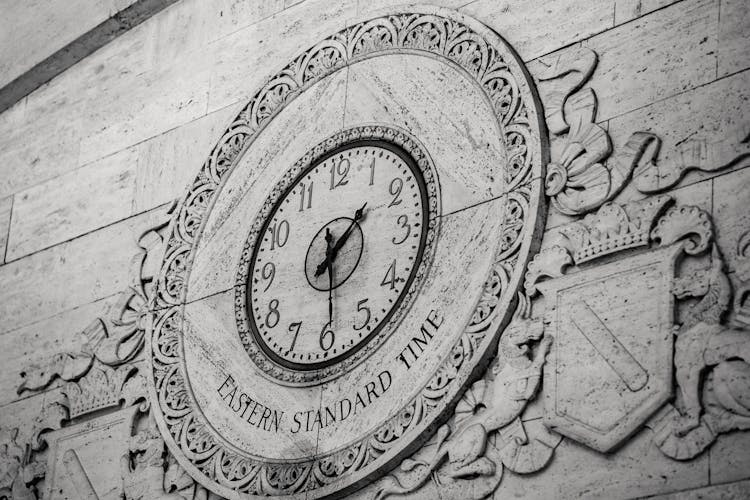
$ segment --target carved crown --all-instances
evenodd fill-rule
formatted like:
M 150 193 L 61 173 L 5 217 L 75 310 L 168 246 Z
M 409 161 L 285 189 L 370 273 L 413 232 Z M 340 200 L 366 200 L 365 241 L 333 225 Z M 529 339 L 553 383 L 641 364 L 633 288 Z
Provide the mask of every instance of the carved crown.
M 134 365 L 127 365 L 115 369 L 99 367 L 95 367 L 84 377 L 76 382 L 69 382 L 61 389 L 68 401 L 70 419 L 102 409 L 113 407 L 119 404 L 123 387 L 133 372 L 138 371 Z
M 609 202 L 603 205 L 596 213 L 586 216 L 583 220 L 574 222 L 561 227 L 559 231 L 567 238 L 569 249 L 573 255 L 574 261 L 578 264 L 606 255 L 630 248 L 648 245 L 650 238 L 650 231 L 656 218 L 663 212 L 671 198 L 666 195 L 662 195 L 622 205 Z

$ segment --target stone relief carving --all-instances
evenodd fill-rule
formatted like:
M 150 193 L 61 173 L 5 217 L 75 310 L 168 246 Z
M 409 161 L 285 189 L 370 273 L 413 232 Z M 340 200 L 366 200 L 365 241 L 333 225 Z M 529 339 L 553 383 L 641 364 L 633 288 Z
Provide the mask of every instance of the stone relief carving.
M 633 175 L 633 183 L 637 190 L 643 193 L 653 193 L 662 191 L 676 186 L 685 175 L 691 170 L 710 172 L 718 171 L 735 164 L 741 160 L 750 156 L 750 123 L 740 123 L 738 127 L 725 136 L 729 135 L 729 141 L 725 142 L 714 141 L 707 137 L 692 137 L 680 142 L 677 148 L 669 162 L 658 162 L 657 157 L 660 144 L 658 137 L 654 147 L 654 157 L 651 161 L 636 169 Z M 732 158 L 728 161 L 721 159 Z
M 45 400 L 44 406 L 33 422 L 30 437 L 26 443 L 17 444 L 18 429 L 3 430 L 0 434 L 0 498 L 34 500 L 41 497 L 52 499 L 63 493 L 70 498 L 95 499 L 118 498 L 177 498 L 189 500 L 217 499 L 196 484 L 173 460 L 167 465 L 163 440 L 149 427 L 131 437 L 132 431 L 148 412 L 146 381 L 135 361 L 143 350 L 147 306 L 152 297 L 152 286 L 159 255 L 163 249 L 163 232 L 167 221 L 162 219 L 138 238 L 139 251 L 133 259 L 133 282 L 120 296 L 109 318 L 96 318 L 82 333 L 82 348 L 76 352 L 59 354 L 42 366 L 28 369 L 22 376 L 19 393 L 43 391 L 58 378 L 65 382 Z M 162 489 L 173 493 L 156 496 L 153 479 L 157 472 L 152 468 L 156 463 L 161 469 Z M 127 459 L 129 470 L 120 468 Z M 123 446 L 127 456 L 120 456 Z
M 632 177 L 635 188 L 646 194 L 674 187 L 691 168 L 712 171 L 729 166 L 710 161 L 717 155 L 706 142 L 685 143 L 681 162 L 658 165 L 659 137 L 636 131 L 621 152 L 614 153 L 607 132 L 596 124 L 596 97 L 592 89 L 581 89 L 596 68 L 596 53 L 583 49 L 571 59 L 555 61 L 541 79 L 549 131 L 563 140 L 559 153 L 553 152 L 546 180 L 546 191 L 558 211 L 573 216 L 598 211 L 559 229 L 564 242 L 539 252 L 530 264 L 514 322 L 502 333 L 493 367 L 467 390 L 451 418 L 431 441 L 380 483 L 376 498 L 413 493 L 430 488 L 465 493 L 469 481 L 476 499 L 491 494 L 500 484 L 504 469 L 523 474 L 541 470 L 550 460 L 562 436 L 522 419 L 526 406 L 535 396 L 544 372 L 551 383 L 560 358 L 571 344 L 559 333 L 573 327 L 613 371 L 623 398 L 651 393 L 612 430 L 612 414 L 603 433 L 587 433 L 569 422 L 569 412 L 559 412 L 558 386 L 553 382 L 545 408 L 548 427 L 606 453 L 613 450 L 644 425 L 652 429 L 655 443 L 667 457 L 688 461 L 709 447 L 721 433 L 750 427 L 750 230 L 737 241 L 739 282 L 733 295 L 720 249 L 714 244 L 710 216 L 696 207 L 675 207 L 667 194 L 624 205 L 610 202 Z M 45 365 L 27 370 L 17 391 L 43 391 L 57 379 L 64 381 L 58 401 L 52 401 L 38 417 L 30 443 L 17 444 L 18 429 L 0 432 L 0 498 L 37 499 L 40 480 L 54 481 L 46 476 L 53 467 L 38 460 L 37 451 L 80 427 L 73 420 L 103 409 L 123 408 L 122 412 L 147 412 L 147 405 L 135 406 L 147 392 L 137 366 L 130 363 L 142 352 L 149 305 L 155 302 L 154 282 L 160 279 L 169 297 L 178 297 L 185 255 L 172 247 L 167 270 L 159 275 L 159 253 L 165 241 L 166 220 L 139 238 L 140 251 L 135 260 L 137 277 L 108 318 L 95 320 L 83 331 L 80 351 L 58 354 Z M 678 324 L 669 315 L 656 317 L 659 327 L 650 331 L 660 343 L 651 362 L 635 353 L 634 339 L 616 330 L 580 289 L 575 291 L 582 305 L 564 314 L 548 300 L 568 283 L 586 282 L 589 275 L 601 284 L 608 264 L 613 273 L 633 276 L 650 266 L 666 276 L 652 292 L 654 300 L 665 300 L 670 314 L 676 309 L 673 300 L 698 299 Z M 120 457 L 123 499 L 219 499 L 200 486 L 169 456 L 163 440 L 150 420 L 147 427 L 126 440 L 128 447 Z M 508 263 L 497 264 L 464 342 L 456 346 L 457 366 L 446 367 L 448 380 L 481 339 L 508 279 Z M 76 449 L 68 448 L 48 461 L 66 469 L 80 498 L 99 498 Z M 243 111 L 246 120 L 256 126 L 293 92 L 292 86 L 274 85 Z M 341 63 L 341 55 L 331 48 L 314 53 L 299 74 L 305 81 Z M 218 178 L 242 146 L 240 133 L 228 136 L 204 176 Z M 205 191 L 197 190 L 177 229 L 188 241 L 206 201 Z M 359 37 L 354 54 L 391 44 L 386 32 L 373 29 Z M 703 270 L 675 277 L 678 258 L 692 257 L 709 263 Z M 545 295 L 549 330 L 531 317 L 531 297 Z M 436 47 L 439 39 L 429 30 L 406 36 L 414 46 Z M 606 297 L 622 308 L 634 291 L 624 287 L 622 295 Z M 746 155 L 747 133 L 738 134 L 738 158 Z M 431 410 L 426 402 L 412 402 L 412 415 Z M 381 432 L 389 437 L 404 431 L 390 422 Z M 510 235 L 506 249 L 510 256 L 519 243 L 518 235 Z M 119 423 L 122 431 L 132 431 L 132 423 Z M 514 105 L 497 97 L 501 109 Z M 158 318 L 169 329 L 170 316 Z M 598 408 L 584 408 L 590 418 Z M 476 60 L 461 56 L 466 65 Z M 553 353 L 544 365 L 551 343 Z M 174 401 L 185 396 L 174 392 Z
M 724 320 L 732 299 L 731 284 L 724 270 L 724 263 L 718 248 L 714 245 L 711 253 L 710 266 L 703 272 L 696 273 L 675 290 L 676 297 L 697 297 L 700 301 L 690 308 L 684 321 L 675 331 L 675 375 L 678 394 L 674 405 L 668 405 L 648 424 L 655 432 L 654 440 L 662 452 L 674 459 L 683 460 L 695 457 L 713 443 L 722 432 L 750 429 L 750 324 L 745 322 L 741 311 L 737 311 L 736 327 L 726 325 Z
M 606 161 L 612 153 L 612 143 L 606 130 L 596 123 L 597 98 L 592 88 L 581 89 L 596 68 L 597 58 L 596 53 L 589 49 L 581 48 L 564 57 L 540 61 L 545 67 L 539 78 L 539 90 L 545 103 L 547 123 L 550 132 L 563 140 L 552 144 L 551 159 L 545 180 L 546 194 L 551 197 L 552 206 L 565 215 L 583 214 L 597 208 L 617 195 L 625 185 L 635 167 L 649 161 L 650 157 L 644 155 L 655 140 L 655 136 L 640 133 L 634 134 L 623 149 L 610 161 Z
M 542 339 L 543 331 L 541 322 L 529 320 L 530 304 L 522 295 L 514 320 L 501 337 L 494 362 L 483 378 L 472 385 L 457 407 L 452 422 L 441 427 L 431 445 L 424 448 L 414 457 L 404 460 L 398 469 L 384 480 L 375 496 L 377 500 L 393 495 L 403 495 L 416 491 L 432 478 L 435 485 L 439 485 L 443 494 L 466 495 L 466 483 L 471 482 L 472 498 L 483 499 L 496 489 L 502 477 L 503 466 L 520 473 L 534 472 L 541 469 L 550 459 L 559 437 L 548 444 L 540 440 L 528 441 L 520 418 L 528 402 L 536 395 L 541 379 L 541 370 L 551 342 L 549 338 Z M 498 447 L 498 437 L 504 445 Z M 533 352 L 531 344 L 538 344 Z
M 432 14 L 398 14 L 356 24 L 326 39 L 304 53 L 268 82 L 239 114 L 214 149 L 177 211 L 164 258 L 155 300 L 154 331 L 151 341 L 153 378 L 160 409 L 175 446 L 188 449 L 200 448 L 201 454 L 189 453 L 192 465 L 209 480 L 242 493 L 261 495 L 286 495 L 320 489 L 344 476 L 357 473 L 399 444 L 402 438 L 420 432 L 462 387 L 462 383 L 486 348 L 515 293 L 514 289 L 525 271 L 525 254 L 538 236 L 526 221 L 537 221 L 536 205 L 540 195 L 533 179 L 542 175 L 533 151 L 536 146 L 534 112 L 527 103 L 530 95 L 523 82 L 516 78 L 507 56 L 484 36 L 462 22 Z M 433 378 L 419 393 L 365 438 L 333 452 L 302 463 L 262 462 L 225 446 L 208 427 L 202 414 L 191 407 L 191 391 L 180 361 L 181 331 L 181 304 L 185 297 L 191 252 L 200 235 L 200 228 L 212 199 L 240 152 L 284 105 L 317 80 L 349 63 L 385 52 L 402 50 L 424 52 L 456 63 L 477 82 L 493 103 L 498 121 L 504 129 L 509 158 L 505 171 L 507 189 L 516 188 L 503 245 L 485 289 L 489 291 L 477 307 L 473 320 Z
M 632 178 L 634 187 L 640 192 L 649 194 L 663 191 L 676 185 L 689 170 L 717 171 L 733 164 L 750 155 L 750 124 L 742 124 L 734 133 L 734 146 L 728 146 L 723 142 L 712 142 L 704 138 L 692 138 L 681 142 L 671 161 L 662 163 L 658 161 L 662 140 L 655 134 L 643 131 L 634 131 L 620 151 L 614 151 L 610 137 L 606 130 L 596 123 L 597 99 L 594 89 L 583 87 L 594 72 L 597 62 L 597 54 L 589 48 L 580 48 L 560 56 L 551 56 L 540 61 L 544 68 L 539 76 L 539 90 L 545 104 L 545 115 L 549 132 L 560 140 L 551 142 L 551 159 L 545 179 L 546 194 L 551 197 L 551 203 L 559 212 L 571 216 L 584 214 L 596 209 L 616 196 Z M 734 158 L 727 163 L 718 158 Z
M 550 325 L 556 347 L 545 370 L 550 384 L 545 395 L 545 422 L 552 429 L 603 452 L 612 451 L 643 425 L 653 429 L 655 443 L 668 456 L 682 461 L 695 457 L 712 444 L 720 433 L 750 428 L 750 363 L 750 334 L 740 300 L 736 301 L 730 325 L 726 324 L 732 300 L 731 284 L 725 272 L 722 254 L 713 241 L 713 229 L 709 214 L 695 207 L 671 205 L 670 196 L 664 195 L 622 205 L 607 202 L 597 213 L 558 228 L 563 242 L 541 251 L 530 265 L 526 283 L 527 293 L 546 295 L 546 324 Z M 627 414 L 607 415 L 612 411 L 580 403 L 584 400 L 574 392 L 577 383 L 586 387 L 587 396 L 603 401 L 607 398 L 595 391 L 615 388 L 617 401 L 631 401 Z M 589 371 L 595 358 L 601 357 L 612 374 L 612 382 L 601 379 L 606 370 L 594 370 L 598 381 L 585 379 L 585 374 L 568 362 L 580 363 L 587 347 L 594 349 L 584 363 Z M 675 275 L 682 257 L 710 262 L 706 268 L 681 276 Z M 680 324 L 673 321 L 675 299 L 698 298 L 698 302 L 688 308 Z M 649 337 L 648 352 L 637 353 L 639 342 L 627 336 L 640 326 L 637 335 Z M 638 289 L 639 301 L 631 302 L 628 281 L 649 285 Z M 589 262 L 627 250 L 628 256 L 596 265 Z M 652 399 L 639 403 L 635 395 L 647 395 L 657 381 L 661 388 Z M 606 283 L 607 293 L 584 293 L 591 284 Z M 647 319 L 652 333 L 646 334 L 641 321 L 656 310 L 667 314 Z M 747 245 L 745 234 L 738 243 L 738 255 L 743 256 Z M 740 271 L 740 295 L 746 288 L 745 275 Z M 673 372 L 677 391 L 673 404 Z M 740 258 L 741 270 L 746 262 Z
M 148 304 L 153 298 L 153 281 L 158 271 L 157 250 L 162 248 L 164 241 L 164 231 L 169 221 L 169 217 L 175 205 L 166 210 L 163 219 L 142 234 L 137 240 L 139 250 L 132 260 L 131 267 L 132 280 L 129 287 L 121 293 L 108 318 L 95 318 L 80 334 L 80 347 L 78 351 L 59 353 L 40 366 L 29 367 L 21 375 L 22 381 L 18 388 L 17 393 L 40 391 L 48 387 L 58 378 L 64 381 L 75 381 L 88 373 L 96 361 L 105 366 L 117 366 L 133 361 L 142 351 L 148 314 Z

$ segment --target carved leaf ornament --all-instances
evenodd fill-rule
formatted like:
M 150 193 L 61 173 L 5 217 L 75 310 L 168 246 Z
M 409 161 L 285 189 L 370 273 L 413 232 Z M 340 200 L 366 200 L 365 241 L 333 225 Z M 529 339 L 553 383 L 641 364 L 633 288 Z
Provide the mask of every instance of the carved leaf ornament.
M 481 24 L 447 10 L 430 9 L 421 14 L 413 12 L 379 17 L 347 28 L 328 37 L 300 55 L 266 83 L 235 118 L 209 156 L 179 206 L 170 225 L 168 242 L 156 282 L 156 295 L 149 305 L 153 314 L 147 357 L 150 361 L 152 409 L 168 447 L 183 467 L 204 486 L 230 498 L 307 495 L 310 499 L 350 490 L 401 460 L 405 450 L 418 446 L 460 397 L 477 364 L 495 353 L 490 349 L 509 320 L 526 265 L 537 241 L 538 218 L 542 216 L 542 180 L 546 151 L 539 108 L 533 90 L 517 57 L 503 40 Z M 506 189 L 513 192 L 506 211 L 503 234 L 484 291 L 468 324 L 426 385 L 416 390 L 401 408 L 395 408 L 360 439 L 326 453 L 300 459 L 269 460 L 229 444 L 217 433 L 199 408 L 187 373 L 183 354 L 186 332 L 184 312 L 192 260 L 213 204 L 242 155 L 281 110 L 312 85 L 344 67 L 379 56 L 398 53 L 427 55 L 459 69 L 481 90 L 493 109 L 507 156 L 506 165 L 502 167 Z M 385 133 L 374 126 L 372 134 Z

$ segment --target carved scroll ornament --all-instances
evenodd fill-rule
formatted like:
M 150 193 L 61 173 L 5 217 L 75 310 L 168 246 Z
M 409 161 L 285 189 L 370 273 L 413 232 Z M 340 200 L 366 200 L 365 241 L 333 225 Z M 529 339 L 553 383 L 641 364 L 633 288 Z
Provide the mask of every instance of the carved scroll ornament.
M 563 214 L 571 216 L 585 214 L 614 199 L 631 180 L 638 191 L 649 194 L 660 192 L 675 186 L 689 170 L 717 171 L 750 157 L 750 124 L 742 121 L 729 133 L 731 139 L 713 142 L 701 137 L 689 138 L 681 142 L 669 161 L 659 162 L 661 140 L 654 132 L 634 131 L 621 149 L 613 152 L 612 142 L 607 131 L 596 122 L 597 98 L 594 89 L 583 87 L 594 72 L 597 62 L 597 54 L 589 48 L 580 48 L 558 55 L 542 58 L 541 64 L 545 67 L 538 76 L 540 93 L 545 104 L 545 115 L 552 138 L 558 136 L 559 148 L 553 142 L 552 155 L 545 179 L 546 194 L 550 196 L 553 207 Z

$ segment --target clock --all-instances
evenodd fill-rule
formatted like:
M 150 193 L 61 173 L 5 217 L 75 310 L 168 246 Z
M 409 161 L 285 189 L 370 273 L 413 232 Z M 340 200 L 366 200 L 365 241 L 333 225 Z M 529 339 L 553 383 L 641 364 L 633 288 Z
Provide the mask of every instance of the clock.
M 438 230 L 439 197 L 434 167 L 417 140 L 406 133 L 382 126 L 363 126 L 337 133 L 307 154 L 273 187 L 262 211 L 253 223 L 240 264 L 236 288 L 238 326 L 250 358 L 270 376 L 284 383 L 319 383 L 327 378 L 338 375 L 362 359 L 388 337 L 408 309 L 429 267 Z
M 541 133 L 544 117 L 523 64 L 501 38 L 480 23 L 458 13 L 440 8 L 407 6 L 353 24 L 327 36 L 271 75 L 227 125 L 174 212 L 150 307 L 148 350 L 152 411 L 167 446 L 185 471 L 217 495 L 235 500 L 275 497 L 292 499 L 341 497 L 373 483 L 419 449 L 442 424 L 462 411 L 461 397 L 495 354 L 501 334 L 523 300 L 524 276 L 538 241 L 548 149 Z

